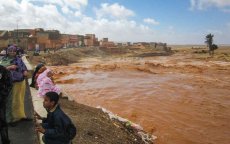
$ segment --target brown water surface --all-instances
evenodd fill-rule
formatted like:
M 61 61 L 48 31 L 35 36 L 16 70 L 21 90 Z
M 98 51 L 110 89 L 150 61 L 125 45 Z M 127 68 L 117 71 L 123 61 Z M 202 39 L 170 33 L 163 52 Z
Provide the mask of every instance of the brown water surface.
M 123 58 L 101 60 L 99 59 L 88 59 L 79 63 L 70 66 L 52 67 L 56 74 L 56 81 L 63 89 L 66 92 L 73 97 L 75 101 L 94 107 L 101 106 L 109 110 L 142 126 L 147 131 L 157 136 L 157 144 L 203 144 L 207 143 L 212 144 L 230 144 L 230 63 L 224 62 L 200 61 L 195 61 L 189 57 L 175 56 L 170 57 L 160 57 L 140 59 L 134 58 L 127 59 Z

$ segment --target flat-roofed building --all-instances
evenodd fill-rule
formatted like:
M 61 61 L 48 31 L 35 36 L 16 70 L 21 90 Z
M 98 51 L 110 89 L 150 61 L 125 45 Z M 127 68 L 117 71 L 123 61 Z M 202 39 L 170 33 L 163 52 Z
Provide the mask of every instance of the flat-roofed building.
M 98 40 L 95 36 L 95 34 L 86 34 L 84 38 L 84 42 L 85 46 L 90 46 L 88 47 L 93 46 L 99 46 L 99 44 Z

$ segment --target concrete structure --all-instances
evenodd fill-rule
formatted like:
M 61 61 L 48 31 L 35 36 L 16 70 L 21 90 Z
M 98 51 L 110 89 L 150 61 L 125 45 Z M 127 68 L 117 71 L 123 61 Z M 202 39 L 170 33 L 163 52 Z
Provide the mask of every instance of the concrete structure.
M 78 47 L 79 45 L 78 40 L 78 36 L 76 35 L 69 35 L 69 47 Z
M 85 46 L 84 45 L 84 36 L 82 35 L 75 35 L 65 34 L 61 34 L 61 40 L 62 48 L 77 47 Z
M 116 47 L 114 42 L 109 41 L 109 39 L 107 38 L 103 38 L 100 42 L 100 47 L 107 47 L 105 48 L 112 47 Z
M 9 43 L 8 36 L 8 31 L 0 31 L 0 50 L 1 50 L 5 48 L 6 48 Z
M 132 43 L 134 44 L 130 47 L 134 48 L 137 48 L 142 49 L 150 47 L 150 44 L 146 42 L 140 42 L 136 43 Z
M 131 46 L 131 42 L 125 42 L 121 44 L 123 45 L 121 46 Z
M 84 41 L 84 36 L 82 35 L 78 35 L 78 46 L 83 47 L 81 46 L 85 46 Z
M 4 48 L 7 47 L 8 44 L 16 44 L 20 47 L 24 49 L 27 49 L 29 36 L 30 34 L 31 29 L 19 29 L 21 30 L 5 31 L 0 32 L 0 48 Z
M 99 46 L 98 38 L 95 37 L 95 34 L 86 34 L 84 38 L 84 42 L 85 46 L 90 46 L 88 47 L 95 46 Z
M 37 32 L 35 37 L 37 38 L 37 43 L 42 51 L 43 50 L 46 48 L 47 50 L 47 48 L 50 49 L 58 49 L 62 47 L 61 40 L 61 36 L 59 32 L 60 31 L 54 30 L 49 30 L 45 31 L 41 31 Z

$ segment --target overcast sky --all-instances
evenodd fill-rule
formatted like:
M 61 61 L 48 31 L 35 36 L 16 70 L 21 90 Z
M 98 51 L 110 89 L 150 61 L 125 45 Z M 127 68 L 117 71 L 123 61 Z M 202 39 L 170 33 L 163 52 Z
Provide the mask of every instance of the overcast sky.
M 120 42 L 131 41 L 129 42 L 142 41 L 165 42 L 169 44 L 204 44 L 205 36 L 209 33 L 214 34 L 214 43 L 219 44 L 230 44 L 230 0 L 0 0 L 0 30 L 12 30 L 17 28 L 17 23 L 19 29 L 32 28 L 57 29 L 62 33 L 73 34 L 81 34 L 94 33 L 99 39 L 106 37 L 113 41 Z

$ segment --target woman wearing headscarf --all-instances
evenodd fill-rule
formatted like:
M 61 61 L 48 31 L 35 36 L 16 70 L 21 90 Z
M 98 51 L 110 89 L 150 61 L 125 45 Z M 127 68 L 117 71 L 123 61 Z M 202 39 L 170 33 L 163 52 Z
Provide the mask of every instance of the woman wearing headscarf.
M 34 72 L 32 76 L 32 80 L 30 86 L 31 87 L 37 88 L 37 84 L 36 81 L 39 75 L 46 70 L 46 68 L 44 64 L 42 63 L 41 63 L 37 65 Z
M 7 53 L 5 57 L 0 61 L 0 65 L 2 65 L 4 66 L 10 71 L 13 83 L 13 86 L 9 96 L 9 98 L 7 102 L 7 110 L 6 114 L 7 122 L 10 123 L 14 123 L 20 120 L 28 119 L 26 118 L 24 107 L 24 102 L 26 86 L 25 78 L 27 75 L 27 69 L 24 63 L 21 58 L 17 57 L 16 52 L 17 52 L 17 48 L 14 46 L 9 46 L 7 49 Z
M 37 79 L 38 89 L 38 96 L 40 97 L 44 97 L 47 92 L 52 92 L 50 91 L 58 93 L 60 95 L 61 95 L 61 91 L 59 87 L 57 87 L 53 81 L 53 77 L 52 79 L 53 74 L 51 70 L 50 69 L 46 69 L 44 72 L 39 75 Z

